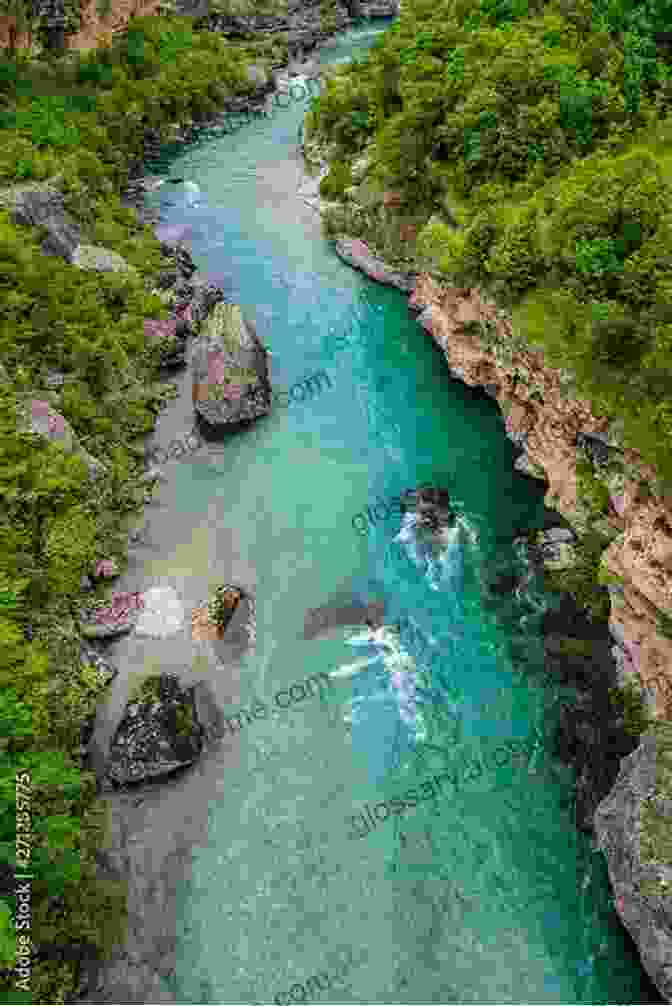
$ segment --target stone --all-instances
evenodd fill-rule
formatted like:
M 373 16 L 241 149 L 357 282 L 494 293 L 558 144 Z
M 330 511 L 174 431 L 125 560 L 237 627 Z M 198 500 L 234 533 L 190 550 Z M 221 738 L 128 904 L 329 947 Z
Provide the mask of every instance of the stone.
M 336 252 L 342 260 L 365 273 L 370 278 L 383 284 L 393 286 L 405 293 L 411 293 L 415 285 L 415 279 L 414 274 L 397 272 L 375 256 L 364 242 L 359 239 L 343 237 L 336 240 Z
M 619 774 L 611 792 L 598 805 L 594 819 L 597 844 L 606 856 L 610 880 L 616 896 L 618 912 L 622 922 L 638 947 L 644 968 L 666 1002 L 672 1002 L 672 888 L 669 882 L 671 866 L 663 836 L 672 834 L 672 816 L 667 802 L 658 801 L 651 805 L 650 792 L 663 784 L 663 777 L 670 781 L 670 754 L 672 750 L 672 726 L 667 724 L 645 735 L 636 750 L 622 759 Z M 652 831 L 651 822 L 656 820 L 656 830 Z
M 318 608 L 307 610 L 304 620 L 304 627 L 303 638 L 307 640 L 315 638 L 334 627 L 365 625 L 380 627 L 383 623 L 385 606 L 383 601 L 368 604 L 332 605 L 324 605 Z
M 59 256 L 70 262 L 74 250 L 81 240 L 81 229 L 65 212 L 63 194 L 53 186 L 38 183 L 33 185 L 16 187 L 4 194 L 0 201 L 9 208 L 11 220 L 20 226 L 44 228 L 47 232 L 41 246 L 42 252 L 47 255 Z
M 63 220 L 51 220 L 46 224 L 47 234 L 40 246 L 43 254 L 60 257 L 71 263 L 75 251 L 81 241 L 81 230 L 76 224 Z
M 105 272 L 120 272 L 137 271 L 120 255 L 102 246 L 97 246 L 86 244 L 79 244 L 74 251 L 72 257 L 72 264 L 81 269 Z
M 142 693 L 129 703 L 113 739 L 106 768 L 107 776 L 118 785 L 136 784 L 161 778 L 194 763 L 203 749 L 203 730 L 198 718 L 194 696 L 194 687 L 183 688 L 175 675 L 161 674 L 145 683 L 152 685 L 153 699 L 147 699 L 148 692 Z
M 102 606 L 82 608 L 79 615 L 79 624 L 82 635 L 89 639 L 110 639 L 131 631 L 136 627 L 144 602 L 141 595 L 127 592 L 114 592 L 109 604 Z
M 90 479 L 96 479 L 104 470 L 104 465 L 90 454 L 82 447 L 71 426 L 64 416 L 57 412 L 47 399 L 26 397 L 19 406 L 18 420 L 20 429 L 28 430 L 45 438 L 50 442 L 59 444 L 68 453 L 75 454 L 83 460 L 88 468 Z
M 605 437 L 597 435 L 578 432 L 576 440 L 576 446 L 586 452 L 594 465 L 600 467 L 607 465 L 609 461 L 611 452 Z
M 14 223 L 24 226 L 36 227 L 45 225 L 52 219 L 61 219 L 65 214 L 63 194 L 49 185 L 40 186 L 34 185 L 18 187 L 11 193 L 10 202 L 13 207 L 10 214 Z
M 192 356 L 193 383 L 192 394 L 196 415 L 212 427 L 220 428 L 251 421 L 270 412 L 271 394 L 266 351 L 258 337 L 252 323 L 245 320 L 239 307 L 218 301 L 202 325 Z

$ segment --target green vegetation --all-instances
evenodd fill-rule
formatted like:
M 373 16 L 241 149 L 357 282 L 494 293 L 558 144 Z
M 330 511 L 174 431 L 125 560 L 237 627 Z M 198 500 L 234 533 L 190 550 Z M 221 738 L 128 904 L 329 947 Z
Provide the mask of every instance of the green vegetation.
M 672 482 L 672 316 L 670 312 L 672 236 L 669 208 L 672 191 L 672 133 L 668 119 L 672 101 L 672 57 L 654 42 L 656 33 L 670 28 L 666 0 L 594 2 L 555 0 L 410 0 L 401 18 L 374 45 L 364 60 L 333 75 L 311 111 L 311 136 L 335 146 L 335 161 L 347 161 L 366 150 L 372 162 L 370 181 L 402 193 L 405 203 L 422 209 L 426 226 L 415 244 L 419 255 L 431 258 L 432 270 L 461 286 L 478 286 L 513 314 L 515 332 L 531 344 L 544 349 L 549 363 L 575 374 L 575 396 L 591 400 L 599 413 L 623 418 L 625 446 L 636 447 L 667 483 Z M 328 225 L 332 234 L 346 214 L 333 215 Z
M 571 637 L 564 637 L 558 641 L 558 650 L 562 653 L 570 657 L 592 658 L 594 652 L 594 641 L 586 639 L 582 639 Z
M 651 720 L 639 689 L 634 683 L 629 681 L 621 688 L 610 689 L 609 695 L 612 706 L 624 720 L 624 730 L 632 736 L 637 737 L 648 731 L 651 725 Z
M 0 374 L 0 441 L 0 588 L 3 600 L 0 610 L 0 861 L 15 865 L 16 774 L 26 770 L 32 777 L 32 939 L 37 951 L 32 961 L 31 994 L 14 991 L 14 975 L 0 972 L 2 1001 L 63 1003 L 75 990 L 81 978 L 80 954 L 104 956 L 125 930 L 125 890 L 98 878 L 94 853 L 105 844 L 106 822 L 93 774 L 80 768 L 80 725 L 94 711 L 100 688 L 95 668 L 80 664 L 78 618 L 81 579 L 101 557 L 125 564 L 127 534 L 145 497 L 138 439 L 149 431 L 170 390 L 157 383 L 160 349 L 144 336 L 145 319 L 166 319 L 169 300 L 154 287 L 154 276 L 166 265 L 154 236 L 118 201 L 131 159 L 141 156 L 143 127 L 154 125 L 168 138 L 168 123 L 206 117 L 227 95 L 248 93 L 246 48 L 194 30 L 190 17 L 132 18 L 126 33 L 105 50 L 69 54 L 56 64 L 37 64 L 24 58 L 0 59 L 0 291 Z M 119 252 L 134 269 L 127 273 L 92 273 L 40 253 L 41 233 L 13 224 L 6 209 L 13 186 L 46 180 L 63 191 L 66 209 L 82 228 L 85 241 Z M 18 418 L 27 397 L 41 399 L 66 418 L 84 448 L 105 467 L 92 482 L 84 462 L 58 444 L 24 429 Z M 0 900 L 0 969 L 14 964 L 13 896 Z M 64 385 L 52 390 L 46 380 L 49 369 L 63 372 Z M 187 732 L 189 713 L 180 713 L 181 728 Z M 107 588 L 101 584 L 93 596 L 101 599 Z
M 587 610 L 594 621 L 605 621 L 609 618 L 610 602 L 608 591 L 600 583 L 598 577 L 601 555 L 609 540 L 595 532 L 587 532 L 575 545 L 576 560 L 571 567 L 554 570 L 544 569 L 544 579 L 546 590 L 571 594 L 579 606 Z
M 328 200 L 340 200 L 344 198 L 345 189 L 353 185 L 353 180 L 350 166 L 342 161 L 332 161 L 328 174 L 320 181 L 319 191 L 322 197 Z
M 216 586 L 213 597 L 208 603 L 208 615 L 211 622 L 220 628 L 224 628 L 228 623 L 236 606 L 240 599 L 240 591 L 223 584 Z

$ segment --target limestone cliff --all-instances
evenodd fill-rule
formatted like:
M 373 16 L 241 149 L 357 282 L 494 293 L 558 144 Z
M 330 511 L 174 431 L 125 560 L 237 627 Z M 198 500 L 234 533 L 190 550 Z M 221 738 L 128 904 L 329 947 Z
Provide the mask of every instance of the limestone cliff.
M 568 397 L 569 375 L 545 365 L 542 352 L 518 345 L 510 322 L 476 290 L 465 290 L 442 285 L 426 273 L 420 276 L 409 303 L 423 312 L 419 319 L 443 351 L 452 374 L 468 385 L 485 387 L 503 411 L 508 436 L 525 450 L 516 467 L 547 482 L 546 505 L 559 511 L 580 534 L 599 526 L 612 540 L 601 557 L 605 574 L 620 581 L 612 586 L 610 623 L 624 679 L 634 675 L 653 695 L 656 717 L 672 720 L 672 639 L 662 633 L 666 613 L 672 611 L 672 498 L 658 496 L 649 487 L 655 483 L 655 470 L 643 463 L 637 451 L 621 447 L 616 424 L 593 413 L 589 402 Z M 603 449 L 602 463 L 594 464 L 594 478 L 610 489 L 608 513 L 600 519 L 579 491 L 576 453 L 595 440 Z

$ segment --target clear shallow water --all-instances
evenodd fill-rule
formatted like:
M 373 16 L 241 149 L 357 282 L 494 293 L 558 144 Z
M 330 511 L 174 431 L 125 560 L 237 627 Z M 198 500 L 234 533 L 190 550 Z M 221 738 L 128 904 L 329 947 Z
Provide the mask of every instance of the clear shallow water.
M 169 224 L 191 223 L 193 257 L 248 313 L 271 352 L 274 388 L 286 388 L 321 367 L 332 381 L 320 394 L 276 412 L 230 442 L 212 461 L 208 478 L 199 478 L 188 459 L 181 465 L 178 502 L 190 519 L 218 500 L 218 519 L 236 529 L 257 575 L 258 647 L 241 674 L 241 706 L 265 701 L 315 672 L 336 672 L 327 694 L 259 720 L 239 734 L 240 755 L 210 806 L 208 843 L 194 850 L 192 875 L 181 891 L 175 994 L 180 1003 L 260 1003 L 298 1001 L 333 1003 L 645 1003 L 640 970 L 612 909 L 603 859 L 572 826 L 571 773 L 552 757 L 550 741 L 565 692 L 544 678 L 538 620 L 549 600 L 533 582 L 499 623 L 481 601 L 484 569 L 507 548 L 497 541 L 542 517 L 542 495 L 513 471 L 513 452 L 494 404 L 449 378 L 442 356 L 408 312 L 404 295 L 369 281 L 341 263 L 320 233 L 318 216 L 296 196 L 302 178 L 295 140 L 306 105 L 298 101 L 269 121 L 243 126 L 235 136 L 208 136 L 150 169 L 195 181 L 201 194 L 167 186 L 148 197 Z M 353 528 L 353 516 L 419 482 L 453 486 L 462 528 L 432 557 L 415 548 L 414 533 L 396 518 L 381 520 L 364 536 Z M 301 638 L 308 606 L 384 598 L 387 624 L 402 623 L 400 639 L 345 630 L 308 643 Z M 463 788 L 380 822 L 364 839 L 351 838 L 352 816 L 403 793 L 456 765 Z M 323 62 L 344 61 L 377 37 L 370 27 L 352 31 L 320 56 Z M 535 728 L 543 740 L 527 757 L 495 766 L 491 757 L 504 740 L 529 738 Z M 305 987 L 310 976 L 335 972 L 334 954 L 351 952 L 356 959 L 341 982 L 316 994 Z M 329 334 L 346 334 L 347 346 L 335 351 Z M 481 756 L 481 770 L 461 760 Z

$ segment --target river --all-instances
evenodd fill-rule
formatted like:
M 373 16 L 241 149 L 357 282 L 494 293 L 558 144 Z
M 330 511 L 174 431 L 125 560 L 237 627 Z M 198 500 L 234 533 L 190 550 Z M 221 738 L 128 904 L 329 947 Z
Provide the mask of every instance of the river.
M 603 858 L 573 826 L 571 771 L 554 757 L 552 740 L 561 701 L 572 694 L 544 677 L 539 619 L 549 601 L 534 583 L 503 612 L 483 605 L 482 584 L 487 564 L 502 556 L 517 527 L 542 526 L 542 492 L 513 470 L 514 455 L 495 404 L 451 378 L 441 354 L 408 311 L 405 295 L 370 281 L 342 263 L 320 231 L 318 214 L 297 195 L 303 175 L 296 137 L 307 103 L 295 100 L 268 121 L 251 122 L 232 136 L 205 132 L 187 147 L 171 148 L 148 170 L 197 183 L 201 195 L 167 185 L 147 197 L 167 224 L 190 224 L 193 260 L 252 318 L 271 353 L 273 387 L 289 389 L 314 371 L 326 370 L 330 384 L 301 401 L 291 401 L 207 457 L 188 457 L 173 465 L 174 497 L 165 519 L 164 544 L 186 569 L 204 547 L 217 567 L 217 540 L 235 537 L 236 567 L 223 547 L 220 579 L 254 584 L 258 619 L 256 651 L 243 656 L 227 709 L 265 702 L 315 673 L 339 671 L 324 694 L 258 719 L 201 764 L 178 802 L 156 791 L 143 827 L 148 856 L 157 856 L 167 830 L 182 828 L 186 876 L 176 881 L 178 931 L 173 965 L 164 968 L 164 991 L 182 1003 L 628 1003 L 649 1001 L 638 960 L 613 910 Z M 367 535 L 358 533 L 352 517 L 421 482 L 450 487 L 462 528 L 432 561 L 399 539 L 399 518 L 380 519 Z M 488 756 L 455 794 L 427 801 L 358 838 L 350 838 L 351 817 L 451 767 L 461 753 Z M 308 642 L 302 638 L 306 609 L 354 600 L 385 600 L 387 626 L 402 621 L 401 642 L 344 629 Z M 377 22 L 350 30 L 319 54 L 320 63 L 343 62 L 370 45 L 384 24 Z M 490 755 L 504 740 L 542 738 L 524 758 L 495 765 Z M 161 905 L 151 919 L 148 889 L 146 928 L 160 928 Z M 335 978 L 338 954 L 351 956 L 340 981 Z M 163 559 L 154 555 L 152 571 L 161 583 Z M 194 539 L 194 528 L 211 529 L 209 539 Z M 327 337 L 346 335 L 339 348 Z

